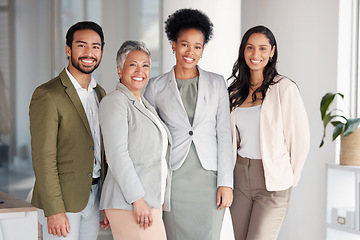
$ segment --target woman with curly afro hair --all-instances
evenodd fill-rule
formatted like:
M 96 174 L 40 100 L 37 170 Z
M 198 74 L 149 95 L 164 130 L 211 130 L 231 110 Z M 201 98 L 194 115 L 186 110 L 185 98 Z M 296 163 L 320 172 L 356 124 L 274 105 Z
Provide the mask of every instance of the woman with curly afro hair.
M 148 101 L 155 107 L 171 133 L 173 142 L 171 156 L 172 177 L 171 198 L 171 212 L 164 212 L 164 221 L 168 240 L 174 240 L 219 240 L 225 208 L 229 207 L 232 202 L 233 171 L 229 101 L 225 79 L 220 75 L 203 70 L 197 65 L 202 56 L 205 46 L 212 37 L 213 25 L 207 15 L 198 10 L 190 9 L 180 9 L 168 17 L 165 23 L 165 31 L 170 42 L 177 63 L 169 72 L 150 80 L 144 94 Z

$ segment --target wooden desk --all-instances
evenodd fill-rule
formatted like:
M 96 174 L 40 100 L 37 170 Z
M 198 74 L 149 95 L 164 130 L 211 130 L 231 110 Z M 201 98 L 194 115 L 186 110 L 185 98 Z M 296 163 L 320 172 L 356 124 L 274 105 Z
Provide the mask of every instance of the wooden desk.
M 31 204 L 2 192 L 0 192 L 0 201 L 5 202 L 0 204 L 0 240 L 38 240 L 38 230 L 37 209 L 31 206 Z

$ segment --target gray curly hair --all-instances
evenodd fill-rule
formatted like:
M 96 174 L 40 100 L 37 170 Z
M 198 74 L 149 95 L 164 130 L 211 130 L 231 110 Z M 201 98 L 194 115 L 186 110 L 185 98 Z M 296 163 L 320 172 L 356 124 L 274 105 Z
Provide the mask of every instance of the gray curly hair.
M 123 67 L 126 58 L 131 51 L 142 51 L 146 53 L 149 57 L 150 59 L 150 51 L 142 41 L 134 41 L 128 40 L 123 43 L 117 53 L 116 59 L 117 65 L 122 71 Z M 151 58 L 150 61 L 151 63 Z

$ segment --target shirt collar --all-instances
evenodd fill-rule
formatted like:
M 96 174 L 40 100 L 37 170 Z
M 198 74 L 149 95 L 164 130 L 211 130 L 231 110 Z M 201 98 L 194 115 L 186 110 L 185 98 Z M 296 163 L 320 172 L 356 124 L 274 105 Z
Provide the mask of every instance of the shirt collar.
M 69 69 L 65 68 L 67 74 L 69 78 L 74 86 L 76 90 L 83 89 L 78 82 L 71 74 L 68 70 Z M 88 91 L 89 91 L 96 87 L 97 85 L 97 84 L 94 78 L 93 77 L 92 75 L 91 78 L 91 79 L 88 86 Z

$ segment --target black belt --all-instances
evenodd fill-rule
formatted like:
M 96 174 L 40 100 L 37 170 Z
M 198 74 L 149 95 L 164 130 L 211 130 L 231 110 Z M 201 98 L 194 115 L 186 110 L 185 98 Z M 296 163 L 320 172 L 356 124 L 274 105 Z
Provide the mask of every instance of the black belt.
M 101 177 L 97 178 L 92 178 L 92 185 L 95 185 L 99 182 L 100 178 Z

